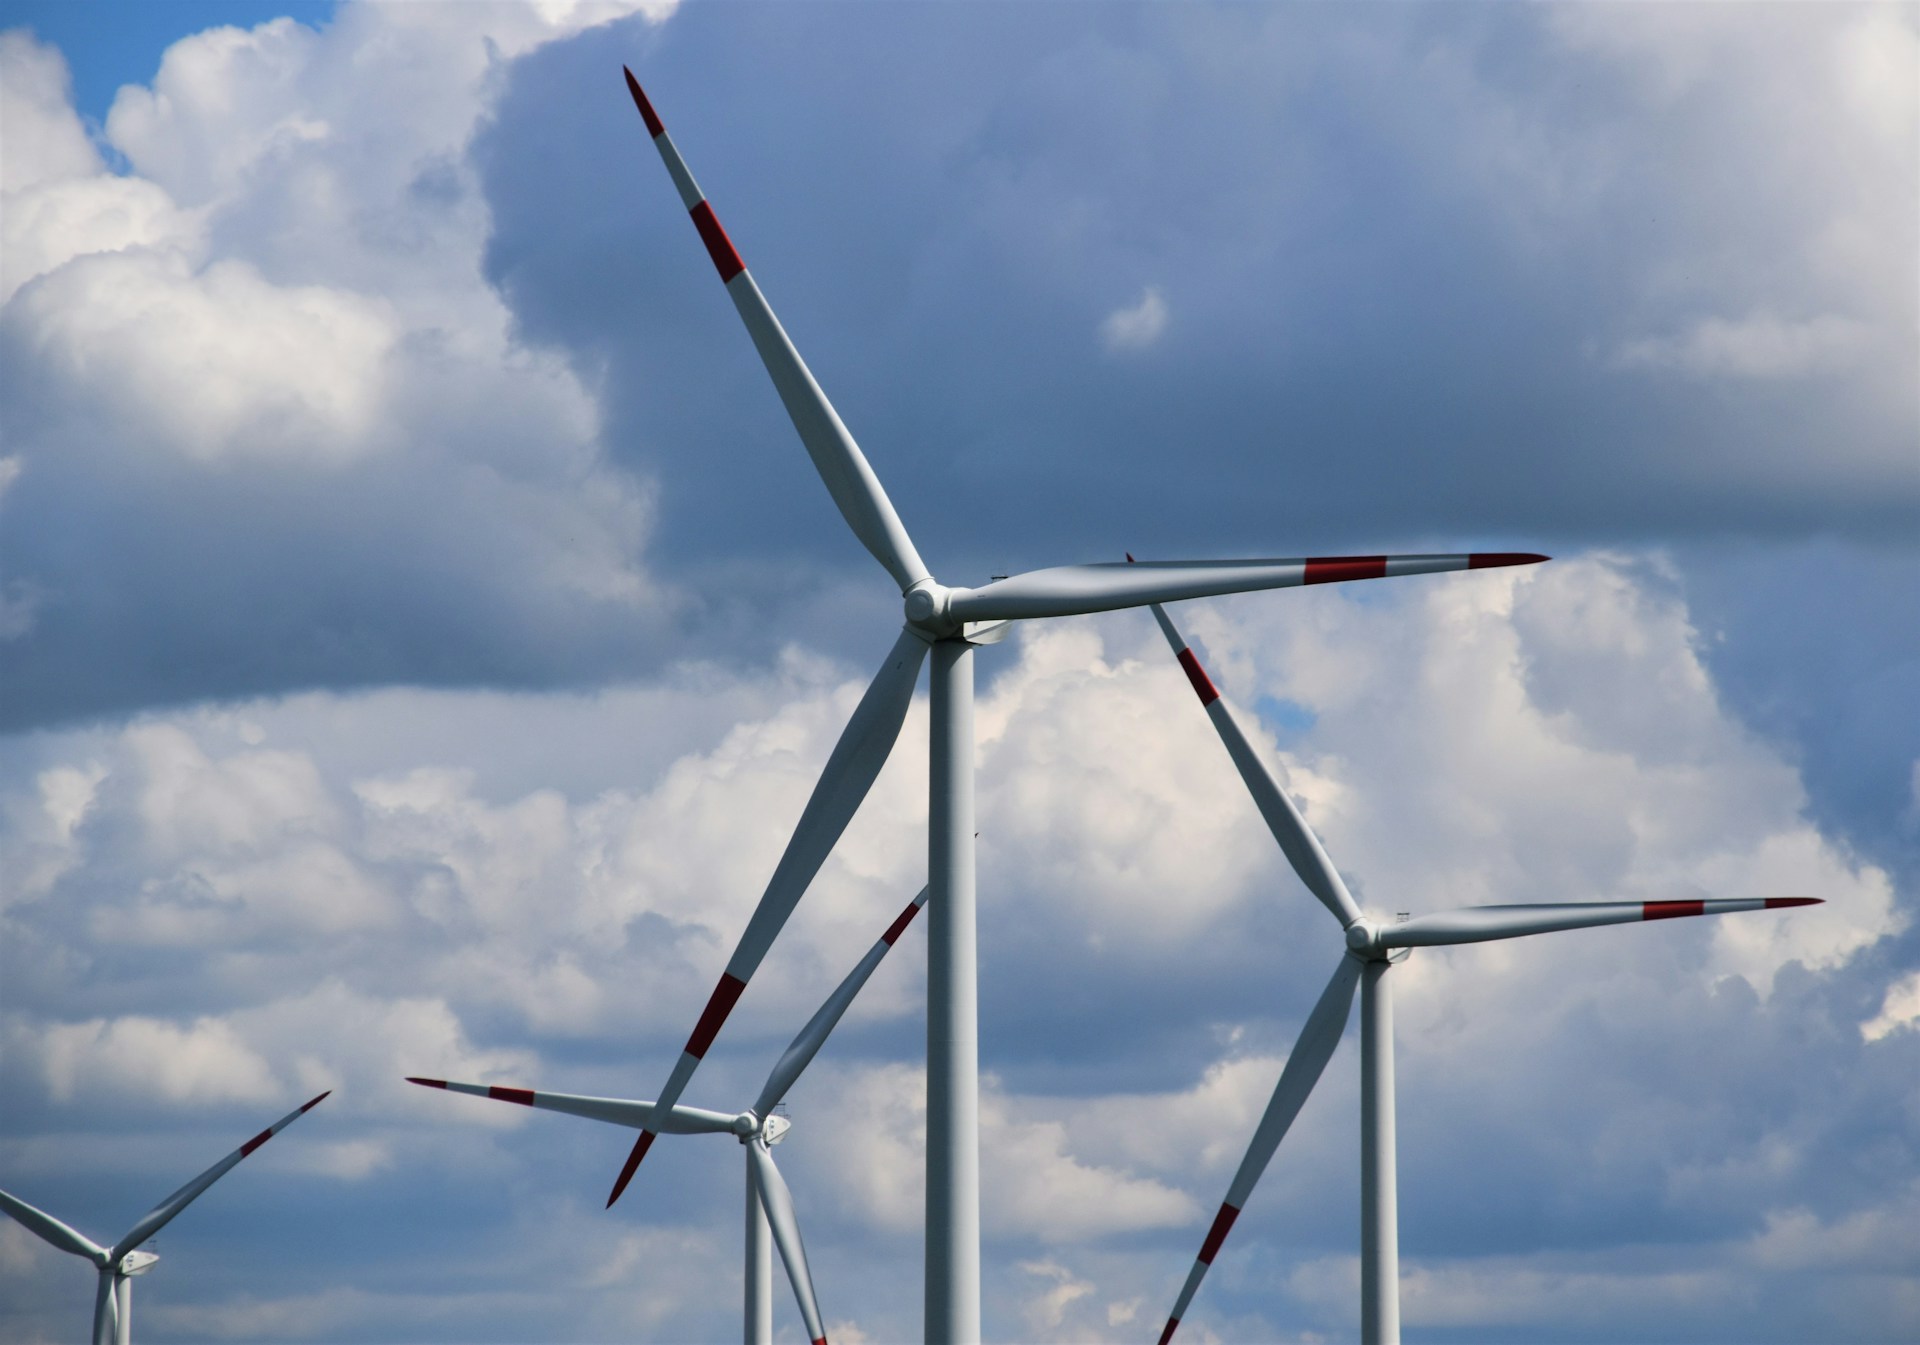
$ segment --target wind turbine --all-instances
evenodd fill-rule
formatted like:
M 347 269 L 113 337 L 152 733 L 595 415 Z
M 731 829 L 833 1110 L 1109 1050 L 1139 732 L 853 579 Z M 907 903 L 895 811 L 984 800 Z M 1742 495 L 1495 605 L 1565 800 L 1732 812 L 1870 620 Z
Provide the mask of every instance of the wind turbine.
M 1260 1123 L 1160 1336 L 1160 1345 L 1168 1345 L 1221 1245 L 1342 1037 L 1357 985 L 1361 1000 L 1362 1262 L 1362 1339 L 1365 1345 L 1396 1345 L 1400 1341 L 1392 1006 L 1387 973 L 1416 947 L 1463 944 L 1594 926 L 1821 904 L 1819 898 L 1780 898 L 1546 903 L 1470 907 L 1388 923 L 1363 916 L 1313 831 L 1248 740 L 1205 671 L 1163 608 L 1156 604 L 1153 613 L 1272 833 L 1302 882 L 1342 924 L 1346 946 L 1328 984 L 1303 1025 Z
M 100 1246 L 56 1218 L 1 1190 L 0 1208 L 39 1237 L 59 1249 L 91 1260 L 98 1271 L 92 1338 L 95 1345 L 127 1345 L 130 1339 L 132 1278 L 151 1269 L 160 1256 L 137 1249 L 243 1159 L 331 1094 L 328 1090 L 277 1121 L 151 1209 L 109 1248 Z
M 825 1333 L 789 1190 L 772 1159 L 769 1147 L 782 1139 L 790 1123 L 774 1111 L 811 1061 L 870 976 L 927 901 L 930 889 L 924 887 L 804 1026 L 778 1060 L 752 1106 L 736 1114 L 651 1102 L 601 1098 L 411 1077 L 411 1083 L 580 1116 L 653 1133 L 723 1133 L 735 1135 L 746 1152 L 746 1209 L 744 1338 L 747 1345 L 768 1345 L 772 1338 L 768 1227 L 780 1252 L 812 1345 L 826 1345 Z
M 973 647 L 1003 638 L 1007 621 L 1086 614 L 1183 599 L 1311 584 L 1531 563 L 1547 558 L 1534 554 L 1500 553 L 1071 565 L 998 579 L 978 589 L 945 586 L 926 567 L 876 475 L 781 326 L 629 69 L 628 90 L 816 470 L 853 533 L 884 568 L 903 595 L 905 625 L 834 748 L 755 912 L 655 1105 L 673 1106 L 794 907 L 871 786 L 900 731 L 922 663 L 931 650 L 929 876 L 933 899 L 929 930 L 925 1340 L 937 1345 L 980 1338 L 978 1084 L 973 744 Z M 609 1206 L 621 1196 L 658 1132 L 644 1127 L 607 1198 Z

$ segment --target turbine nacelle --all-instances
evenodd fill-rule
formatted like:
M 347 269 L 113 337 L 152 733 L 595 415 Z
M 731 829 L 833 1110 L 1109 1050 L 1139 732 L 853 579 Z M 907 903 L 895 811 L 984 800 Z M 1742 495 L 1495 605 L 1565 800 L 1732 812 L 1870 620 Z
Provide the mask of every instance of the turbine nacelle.
M 125 1254 L 118 1264 L 117 1273 L 125 1278 L 142 1274 L 152 1268 L 160 1258 L 157 1253 L 135 1250 Z

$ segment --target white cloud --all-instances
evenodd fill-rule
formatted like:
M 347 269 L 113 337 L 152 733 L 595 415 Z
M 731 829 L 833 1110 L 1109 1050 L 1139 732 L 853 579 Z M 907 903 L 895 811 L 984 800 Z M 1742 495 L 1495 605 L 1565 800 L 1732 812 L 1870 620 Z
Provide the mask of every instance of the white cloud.
M 1627 368 L 1671 369 L 1694 376 L 1757 379 L 1790 379 L 1828 370 L 1846 363 L 1872 339 L 1872 330 L 1859 321 L 1831 314 L 1795 321 L 1762 314 L 1740 319 L 1705 316 L 1679 335 L 1638 337 L 1624 342 L 1613 356 L 1617 365 Z
M 150 1017 L 130 1017 L 49 1026 L 42 1033 L 17 1033 L 15 1046 L 37 1055 L 50 1098 L 62 1103 L 102 1095 L 161 1099 L 170 1103 L 265 1102 L 281 1095 L 269 1065 L 226 1021 L 204 1017 L 183 1026 Z
M 1164 333 L 1169 319 L 1169 310 L 1158 287 L 1148 285 L 1137 304 L 1114 310 L 1101 322 L 1100 333 L 1103 344 L 1111 351 L 1119 352 L 1143 350 L 1155 344 Z
M 1886 991 L 1879 1014 L 1860 1026 L 1861 1036 L 1868 1041 L 1878 1041 L 1895 1032 L 1920 1026 L 1920 970 L 1916 970 L 1892 983 Z

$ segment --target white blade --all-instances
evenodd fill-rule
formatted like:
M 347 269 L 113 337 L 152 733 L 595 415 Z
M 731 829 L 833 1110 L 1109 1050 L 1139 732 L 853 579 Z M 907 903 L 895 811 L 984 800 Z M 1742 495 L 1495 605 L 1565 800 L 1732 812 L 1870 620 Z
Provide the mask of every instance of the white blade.
M 931 888 L 925 886 L 796 1036 L 770 1074 L 752 1109 L 757 1116 L 764 1117 L 777 1105 L 812 1060 L 860 990 L 927 900 Z
M 1465 554 L 1302 558 L 1262 560 L 1129 562 L 1056 567 L 1016 575 L 975 590 L 951 589 L 946 611 L 952 620 L 969 622 L 1066 616 L 1196 598 L 1304 585 L 1536 563 L 1548 558 L 1530 553 L 1475 553 Z
M 98 1276 L 92 1338 L 95 1345 L 117 1345 L 117 1303 L 115 1289 L 115 1277 L 111 1267 L 101 1268 Z
M 1155 603 L 1151 609 L 1261 813 L 1298 877 L 1346 928 L 1361 919 L 1361 913 L 1320 842 L 1260 755 L 1256 752 L 1205 671 L 1163 608 Z
M 930 576 L 876 475 L 781 326 L 704 197 L 630 69 L 624 71 L 629 91 L 773 382 L 823 482 L 855 535 L 889 572 L 903 592 Z
M 522 1089 L 408 1076 L 407 1081 L 416 1085 L 508 1102 L 536 1109 L 563 1113 L 635 1129 L 652 1129 L 657 1133 L 732 1133 L 737 1119 L 735 1115 L 676 1105 L 663 1118 L 655 1103 Z
M 673 1107 L 773 942 L 872 785 L 899 735 L 928 645 L 912 631 L 904 628 L 838 741 L 752 918 L 655 1105 Z M 642 1130 L 608 1197 L 608 1207 L 618 1200 L 651 1145 L 655 1131 Z
M 799 1229 L 793 1210 L 791 1195 L 765 1144 L 756 1136 L 748 1145 L 761 1198 L 775 1242 L 787 1270 L 810 1341 L 815 1345 L 825 1345 L 826 1338 Z
M 1783 898 L 1727 899 L 1639 902 L 1597 902 L 1500 905 L 1468 908 L 1419 917 L 1380 929 L 1375 943 L 1384 948 L 1450 945 L 1500 939 L 1593 926 L 1823 904 L 1820 898 L 1789 897 Z
M 1170 1341 L 1217 1252 L 1277 1148 L 1337 1048 L 1347 1020 L 1363 964 L 1356 958 L 1345 955 L 1309 1016 L 1289 1056 L 1267 1108 L 1160 1337 L 1160 1345 Z
M 56 1218 L 4 1191 L 0 1191 L 0 1208 L 27 1229 L 60 1250 L 84 1257 L 101 1266 L 108 1265 L 109 1252 Z
M 330 1095 L 330 1089 L 280 1119 L 154 1207 L 117 1241 L 110 1254 L 115 1261 L 152 1236 L 236 1165 L 297 1119 Z

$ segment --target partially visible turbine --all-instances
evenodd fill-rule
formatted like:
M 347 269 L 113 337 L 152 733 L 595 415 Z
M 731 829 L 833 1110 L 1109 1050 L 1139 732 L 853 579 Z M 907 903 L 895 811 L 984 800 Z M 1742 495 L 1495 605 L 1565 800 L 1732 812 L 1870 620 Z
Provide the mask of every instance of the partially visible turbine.
M 772 1159 L 770 1147 L 782 1138 L 790 1123 L 773 1111 L 814 1058 L 850 1004 L 929 897 L 929 888 L 923 888 L 794 1038 L 773 1069 L 751 1107 L 736 1114 L 651 1102 L 592 1097 L 411 1077 L 411 1083 L 585 1117 L 654 1134 L 728 1133 L 736 1136 L 746 1151 L 747 1220 L 744 1337 L 747 1345 L 766 1345 L 771 1341 L 770 1260 L 766 1248 L 768 1227 L 781 1255 L 812 1345 L 826 1345 L 825 1333 L 789 1190 Z
M 1067 565 L 996 580 L 979 589 L 945 586 L 926 567 L 874 471 L 785 332 L 690 172 L 631 70 L 624 72 L 631 97 L 819 476 L 852 532 L 883 567 L 903 596 L 905 625 L 833 750 L 757 908 L 658 1098 L 659 1108 L 675 1104 L 769 948 L 872 785 L 900 731 L 921 666 L 931 648 L 929 878 L 934 897 L 929 930 L 928 1077 L 925 1339 L 933 1345 L 978 1341 L 980 1334 L 977 979 L 974 886 L 972 648 L 998 639 L 1011 620 L 1093 613 L 1168 601 L 1301 585 L 1532 563 L 1546 558 L 1532 552 Z M 622 1195 L 658 1132 L 644 1125 L 607 1198 L 609 1207 Z
M 0 1208 L 38 1236 L 58 1249 L 89 1259 L 98 1269 L 92 1339 L 95 1345 L 129 1345 L 131 1316 L 131 1278 L 146 1272 L 159 1260 L 158 1254 L 136 1250 L 234 1166 L 330 1094 L 330 1089 L 280 1119 L 151 1209 L 109 1248 L 100 1246 L 62 1222 L 14 1196 L 0 1190 Z
M 1362 1339 L 1365 1345 L 1396 1345 L 1400 1341 L 1392 1009 L 1386 973 L 1415 947 L 1461 944 L 1593 926 L 1819 904 L 1814 897 L 1549 903 L 1470 907 L 1388 924 L 1365 918 L 1314 833 L 1246 737 L 1209 677 L 1162 607 L 1153 605 L 1154 615 L 1271 831 L 1298 877 L 1343 925 L 1346 949 L 1290 1052 L 1276 1088 L 1160 1336 L 1160 1345 L 1170 1342 L 1221 1245 L 1342 1038 L 1357 985 L 1361 991 L 1362 1091 Z

